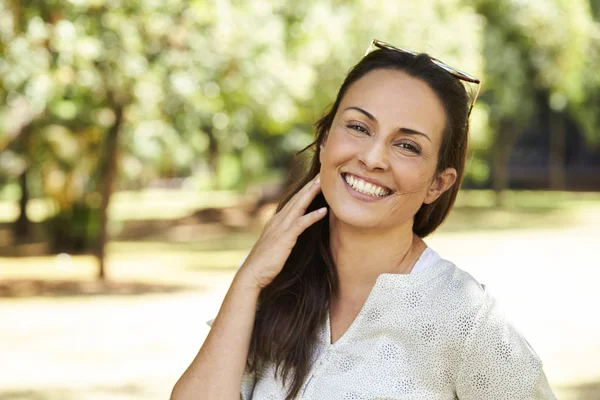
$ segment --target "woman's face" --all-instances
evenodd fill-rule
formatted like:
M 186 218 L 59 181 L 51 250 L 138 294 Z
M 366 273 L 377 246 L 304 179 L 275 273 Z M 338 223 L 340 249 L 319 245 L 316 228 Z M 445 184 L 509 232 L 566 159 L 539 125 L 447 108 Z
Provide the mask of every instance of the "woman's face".
M 320 175 L 322 191 L 330 207 L 331 217 L 360 228 L 395 229 L 412 225 L 416 213 L 424 202 L 431 203 L 456 181 L 456 172 L 453 168 L 436 175 L 437 158 L 446 122 L 445 111 L 438 97 L 426 83 L 401 71 L 384 69 L 371 71 L 349 87 L 340 104 L 329 132 L 320 150 L 321 171 Z

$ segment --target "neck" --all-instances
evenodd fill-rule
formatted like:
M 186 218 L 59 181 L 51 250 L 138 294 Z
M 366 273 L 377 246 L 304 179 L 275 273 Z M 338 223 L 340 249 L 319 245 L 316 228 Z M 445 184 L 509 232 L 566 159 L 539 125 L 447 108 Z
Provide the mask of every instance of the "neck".
M 347 288 L 371 288 L 380 274 L 385 273 L 409 273 L 422 252 L 426 248 L 426 244 L 412 232 L 412 223 L 393 230 L 368 230 L 347 225 L 330 214 L 329 220 L 330 224 L 330 243 L 333 259 L 335 263 L 339 281 L 339 287 L 342 292 Z

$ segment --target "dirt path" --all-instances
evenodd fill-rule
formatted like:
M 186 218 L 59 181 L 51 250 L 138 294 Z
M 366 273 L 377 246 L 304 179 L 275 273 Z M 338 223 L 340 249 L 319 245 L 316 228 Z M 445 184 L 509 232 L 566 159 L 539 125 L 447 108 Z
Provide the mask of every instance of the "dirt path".
M 155 400 L 168 398 L 172 385 L 194 356 L 208 330 L 205 321 L 216 314 L 233 272 L 196 274 L 200 285 L 212 289 L 166 294 L 48 298 L 0 299 L 0 400 L 115 400 L 136 399 Z M 597 256 L 600 230 L 589 226 L 565 231 L 530 231 L 439 235 L 430 239 L 429 244 L 440 253 L 485 283 L 543 360 L 547 374 L 561 400 L 600 400 L 600 321 L 597 311 L 600 300 L 600 263 Z
M 0 301 L 0 323 L 2 327 L 0 343 L 1 364 L 0 383 L 0 399 L 64 400 L 95 399 L 163 399 L 169 398 L 170 388 L 192 359 L 208 331 L 205 321 L 214 317 L 229 281 L 233 275 L 229 273 L 210 274 L 210 281 L 204 282 L 216 289 L 210 291 L 130 296 L 99 296 L 53 299 L 41 298 L 6 300 Z

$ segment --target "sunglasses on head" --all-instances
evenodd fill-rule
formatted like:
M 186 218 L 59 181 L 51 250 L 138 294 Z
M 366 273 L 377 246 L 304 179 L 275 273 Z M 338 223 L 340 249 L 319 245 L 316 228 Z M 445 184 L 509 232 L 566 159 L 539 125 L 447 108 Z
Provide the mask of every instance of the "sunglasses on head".
M 435 58 L 430 57 L 433 63 L 458 79 L 465 82 L 476 84 L 475 95 L 472 97 L 468 115 L 470 115 L 472 109 L 479 94 L 481 83 L 479 79 L 471 75 L 461 71 Z M 380 49 L 384 49 L 396 51 L 413 55 L 418 55 L 418 53 L 408 50 L 396 47 L 381 41 L 374 39 L 367 49 L 365 56 L 371 52 Z

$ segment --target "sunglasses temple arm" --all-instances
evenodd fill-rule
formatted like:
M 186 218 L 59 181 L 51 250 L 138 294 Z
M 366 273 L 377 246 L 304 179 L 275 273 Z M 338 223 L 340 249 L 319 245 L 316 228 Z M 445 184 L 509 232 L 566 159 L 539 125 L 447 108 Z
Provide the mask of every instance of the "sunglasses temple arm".
M 480 92 L 481 84 L 482 83 L 478 83 L 477 85 L 477 89 L 476 90 L 475 95 L 471 103 L 471 104 L 468 115 L 470 116 L 472 110 L 476 101 L 477 101 Z

